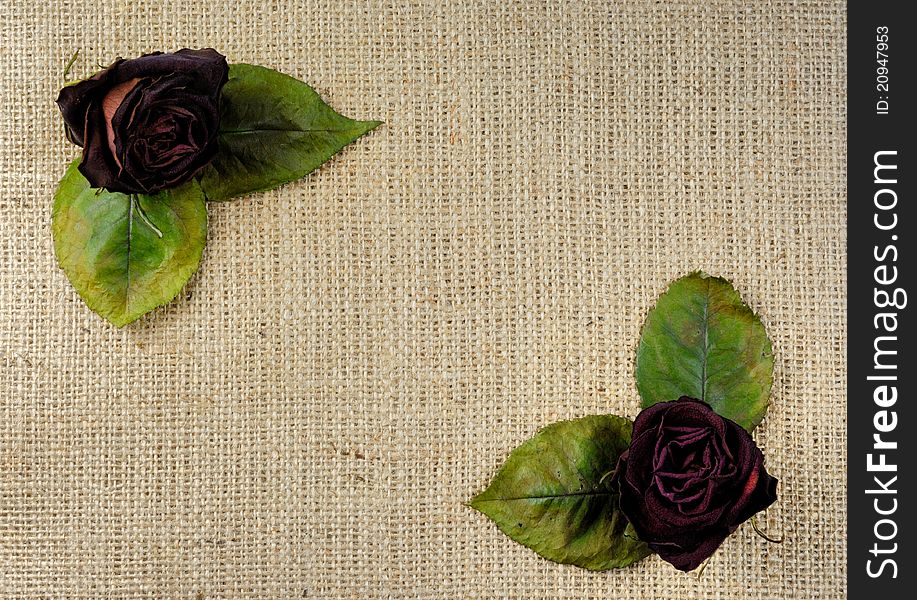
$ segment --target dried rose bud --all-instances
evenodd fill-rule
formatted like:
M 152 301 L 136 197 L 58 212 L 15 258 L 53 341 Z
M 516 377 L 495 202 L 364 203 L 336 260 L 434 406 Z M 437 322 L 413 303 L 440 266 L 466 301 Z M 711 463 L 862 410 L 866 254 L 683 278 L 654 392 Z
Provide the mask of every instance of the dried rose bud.
M 620 486 L 620 507 L 640 538 L 662 558 L 681 570 L 690 572 L 710 556 L 739 525 L 775 501 L 777 481 L 764 470 L 764 457 L 749 434 L 738 424 L 715 413 L 705 402 L 682 396 L 678 401 L 658 403 L 642 411 L 636 418 L 630 447 L 620 458 L 615 478 Z
M 220 119 L 220 92 L 228 77 L 228 66 L 224 56 L 212 49 L 194 50 L 184 49 L 174 53 L 152 53 L 130 60 L 119 59 L 93 77 L 63 88 L 57 100 L 65 122 L 68 139 L 84 149 L 79 169 L 92 186 L 123 193 L 151 193 L 180 184 L 190 179 L 213 158 L 217 150 L 217 136 Z

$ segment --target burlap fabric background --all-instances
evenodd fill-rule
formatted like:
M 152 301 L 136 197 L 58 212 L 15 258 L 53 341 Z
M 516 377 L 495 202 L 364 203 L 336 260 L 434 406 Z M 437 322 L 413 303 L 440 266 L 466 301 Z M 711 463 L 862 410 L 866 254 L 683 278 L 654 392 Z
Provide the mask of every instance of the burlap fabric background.
M 843 598 L 845 569 L 845 285 L 845 4 L 838 2 L 409 2 L 219 0 L 215 2 L 0 0 L 0 595 L 4 598 L 762 598 Z M 594 413 L 638 413 L 632 359 L 645 313 L 670 280 L 697 268 L 731 278 L 766 323 L 778 355 L 772 407 L 757 434 L 782 495 L 762 524 L 786 543 L 769 545 L 745 526 L 722 547 L 701 578 L 679 573 L 654 556 L 633 569 L 597 574 L 548 562 L 503 536 L 492 523 L 461 504 L 485 485 L 510 450 L 549 422 Z M 64 138 L 55 100 L 67 58 L 80 47 L 74 74 L 84 76 L 117 56 L 185 46 L 216 46 L 234 61 L 268 65 L 311 82 L 332 105 L 349 116 L 387 121 L 308 179 L 276 191 L 211 207 L 210 241 L 199 271 L 175 303 L 120 331 L 85 308 L 53 260 L 50 227 L 52 193 L 75 149 Z

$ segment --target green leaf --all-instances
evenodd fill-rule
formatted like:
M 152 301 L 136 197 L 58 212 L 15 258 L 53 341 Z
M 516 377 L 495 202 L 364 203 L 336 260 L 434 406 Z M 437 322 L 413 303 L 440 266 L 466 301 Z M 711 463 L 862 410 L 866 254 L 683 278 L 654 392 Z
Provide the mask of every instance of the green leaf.
M 236 196 L 269 189 L 303 177 L 320 166 L 345 146 L 379 125 L 380 121 L 357 121 L 342 116 L 325 104 L 314 90 L 303 82 L 268 68 L 246 64 L 234 64 L 230 66 L 229 79 L 222 92 L 221 118 L 218 155 L 202 172 L 201 183 L 208 200 L 220 201 Z
M 206 240 L 207 224 L 206 204 L 199 185 L 195 181 L 151 196 L 113 193 L 93 188 L 77 169 L 78 159 L 70 165 L 55 194 L 52 223 L 55 252 L 60 265 L 76 290 L 91 309 L 117 326 L 123 326 L 151 310 L 172 300 L 197 269 Z
M 647 316 L 637 353 L 636 364 L 636 379 L 643 407 L 688 396 L 705 401 L 719 414 L 736 422 L 749 431 L 759 424 L 767 410 L 773 377 L 773 359 L 772 347 L 760 318 L 745 304 L 731 284 L 724 279 L 693 273 L 672 283 Z
M 572 564 L 592 570 L 602 570 L 627 566 L 651 554 L 650 550 L 627 529 L 628 522 L 618 507 L 618 492 L 612 485 L 612 475 L 619 457 L 629 446 L 633 423 L 626 418 L 608 415 L 587 417 L 548 425 L 512 452 L 487 489 L 470 501 L 469 505 L 493 520 L 506 535 L 552 561 Z

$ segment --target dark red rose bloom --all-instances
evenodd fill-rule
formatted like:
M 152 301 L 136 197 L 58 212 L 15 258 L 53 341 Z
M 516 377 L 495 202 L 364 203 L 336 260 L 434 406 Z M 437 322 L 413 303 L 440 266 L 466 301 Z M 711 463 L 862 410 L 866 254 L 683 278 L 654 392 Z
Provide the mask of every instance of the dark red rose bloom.
M 777 481 L 764 470 L 764 457 L 749 434 L 738 424 L 715 413 L 706 403 L 687 397 L 675 401 L 655 404 L 641 412 L 636 418 L 630 447 L 620 458 L 615 478 L 620 487 L 620 507 L 640 538 L 662 558 L 684 572 L 693 570 L 712 554 L 739 525 L 775 501 Z
M 93 187 L 101 187 L 113 192 L 136 193 L 152 193 L 187 181 L 212 159 L 217 150 L 216 138 L 220 119 L 219 107 L 221 90 L 228 77 L 228 66 L 224 56 L 212 49 L 194 50 L 184 49 L 172 54 L 152 53 L 130 60 L 119 59 L 95 76 L 62 89 L 57 100 L 65 122 L 68 139 L 83 148 L 83 157 L 79 169 Z

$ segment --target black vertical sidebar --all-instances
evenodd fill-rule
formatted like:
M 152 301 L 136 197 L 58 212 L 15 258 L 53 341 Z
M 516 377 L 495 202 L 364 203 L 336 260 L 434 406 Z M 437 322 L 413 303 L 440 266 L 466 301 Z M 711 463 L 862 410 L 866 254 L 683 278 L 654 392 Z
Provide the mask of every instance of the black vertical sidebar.
M 917 590 L 917 531 L 911 526 L 917 505 L 913 491 L 917 486 L 917 358 L 913 303 L 917 303 L 917 291 L 914 287 L 917 259 L 914 250 L 917 221 L 914 210 L 917 149 L 913 116 L 916 109 L 914 50 L 917 27 L 905 2 L 851 2 L 848 6 L 848 545 L 848 598 L 884 600 L 915 597 Z

